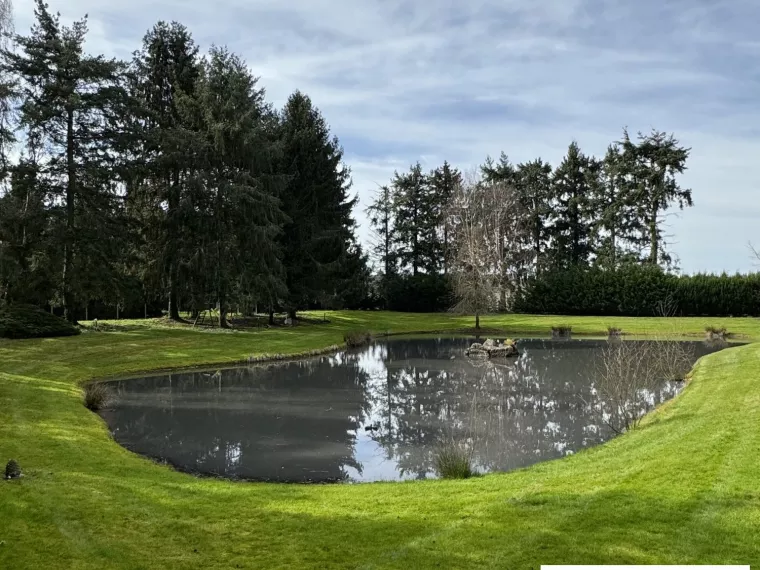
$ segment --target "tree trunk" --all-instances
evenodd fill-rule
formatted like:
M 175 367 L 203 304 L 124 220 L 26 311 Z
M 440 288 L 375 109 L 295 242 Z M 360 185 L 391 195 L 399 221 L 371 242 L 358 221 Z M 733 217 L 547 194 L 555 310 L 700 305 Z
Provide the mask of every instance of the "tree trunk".
M 180 321 L 178 302 L 178 290 L 176 273 L 174 266 L 174 261 L 172 261 L 172 267 L 170 270 L 170 282 L 169 305 L 169 318 L 176 321 Z
M 610 231 L 611 233 L 611 253 L 610 251 L 611 259 L 611 265 L 613 269 L 616 267 L 616 226 L 613 224 Z
M 296 309 L 294 308 L 290 308 L 292 309 L 288 309 L 288 316 L 294 321 L 295 321 L 297 317 L 296 314 Z
M 274 316 L 274 312 L 273 308 L 270 307 L 269 312 L 269 325 L 272 326 L 275 324 Z
M 536 274 L 540 274 L 540 262 L 541 244 L 540 240 L 541 236 L 541 229 L 540 224 L 542 223 L 540 219 L 535 219 L 536 227 L 534 233 L 534 242 L 535 264 L 535 270 Z
M 169 291 L 169 318 L 174 321 L 179 321 L 179 306 L 177 302 L 177 282 L 172 278 L 172 280 Z
M 650 263 L 654 265 L 658 264 L 659 252 L 659 240 L 657 234 L 657 208 L 653 206 L 649 223 L 650 237 Z
M 480 328 L 480 314 L 476 312 L 475 316 L 476 320 L 476 324 L 475 326 L 476 330 L 479 330 Z
M 179 172 L 174 172 L 172 181 L 171 177 L 167 177 L 168 193 L 168 197 L 169 239 L 170 247 L 169 276 L 170 283 L 169 290 L 169 318 L 176 321 L 180 321 L 178 301 L 178 267 L 177 254 L 175 250 L 178 238 L 178 234 L 176 226 L 176 217 L 179 206 Z
M 67 170 L 66 209 L 66 227 L 64 245 L 64 255 L 62 275 L 62 294 L 64 310 L 64 318 L 70 322 L 75 323 L 76 319 L 73 310 L 73 303 L 71 287 L 72 276 L 74 224 L 76 185 L 76 167 L 74 159 L 74 123 L 73 110 L 67 110 L 67 146 L 66 150 Z
M 220 328 L 229 328 L 229 325 L 227 321 L 227 309 L 225 296 L 222 292 L 219 297 L 218 302 L 218 307 L 219 315 L 218 324 Z
M 449 242 L 448 233 L 448 224 L 446 221 L 444 224 L 443 255 L 443 272 L 444 276 L 448 274 L 448 240 Z

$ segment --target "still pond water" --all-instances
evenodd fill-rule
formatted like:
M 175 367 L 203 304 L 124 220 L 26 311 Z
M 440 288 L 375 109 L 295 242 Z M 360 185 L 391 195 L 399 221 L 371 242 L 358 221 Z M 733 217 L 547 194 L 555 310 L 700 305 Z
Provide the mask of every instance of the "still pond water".
M 473 447 L 476 466 L 480 472 L 506 471 L 570 454 L 613 437 L 595 412 L 594 359 L 607 343 L 601 340 L 520 340 L 520 357 L 488 362 L 469 361 L 463 351 L 476 339 L 468 338 L 383 339 L 364 349 L 295 362 L 225 369 L 214 372 L 185 372 L 112 382 L 116 403 L 102 414 L 117 441 L 131 450 L 168 463 L 184 471 L 240 479 L 304 482 L 400 480 L 434 478 L 433 457 L 441 442 L 466 438 Z M 648 393 L 641 413 L 676 395 L 681 385 L 665 381 L 656 392 Z M 719 349 L 700 342 L 687 342 L 693 360 Z

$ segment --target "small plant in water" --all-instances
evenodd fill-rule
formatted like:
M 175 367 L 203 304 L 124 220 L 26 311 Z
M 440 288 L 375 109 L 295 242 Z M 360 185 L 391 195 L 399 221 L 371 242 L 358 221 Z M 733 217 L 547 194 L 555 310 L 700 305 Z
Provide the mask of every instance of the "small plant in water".
M 435 472 L 441 479 L 466 479 L 477 475 L 472 465 L 472 452 L 464 445 L 452 441 L 442 446 L 435 452 L 434 463 Z
M 360 347 L 369 344 L 372 340 L 372 334 L 368 331 L 350 331 L 344 335 L 344 341 L 347 347 L 352 348 Z
M 552 333 L 553 337 L 569 337 L 572 331 L 572 327 L 568 325 L 561 325 L 557 326 L 552 326 Z
M 723 340 L 729 336 L 726 327 L 707 326 L 705 329 L 706 333 L 706 338 L 708 341 L 719 340 Z
M 102 409 L 108 405 L 110 401 L 110 390 L 102 383 L 90 383 L 85 386 L 84 391 L 84 403 L 86 407 L 92 411 L 96 412 Z

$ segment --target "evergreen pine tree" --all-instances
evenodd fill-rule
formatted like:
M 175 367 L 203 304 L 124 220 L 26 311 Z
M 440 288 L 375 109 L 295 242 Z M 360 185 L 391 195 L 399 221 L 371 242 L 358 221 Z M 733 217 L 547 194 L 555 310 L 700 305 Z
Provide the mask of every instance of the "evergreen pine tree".
M 628 132 L 624 130 L 623 138 L 621 142 L 623 166 L 631 178 L 638 215 L 641 225 L 641 242 L 648 244 L 647 262 L 653 265 L 670 265 L 672 258 L 664 248 L 664 237 L 662 230 L 664 212 L 674 205 L 682 209 L 693 205 L 691 189 L 682 189 L 675 178 L 685 171 L 690 149 L 681 146 L 678 140 L 671 134 L 655 130 L 646 135 L 639 133 L 637 144 L 630 139 Z
M 535 272 L 539 272 L 548 265 L 546 252 L 549 238 L 549 222 L 551 214 L 551 180 L 552 168 L 550 164 L 539 158 L 538 159 L 517 165 L 515 172 L 515 183 L 518 193 L 520 202 L 525 212 L 526 220 L 530 242 L 528 247 L 532 250 L 532 255 Z
M 34 144 L 31 140 L 28 145 L 29 150 L 22 155 L 17 164 L 10 167 L 10 185 L 0 199 L 0 300 L 43 305 L 54 296 L 58 273 L 60 269 L 60 252 L 51 234 L 53 215 L 60 213 L 58 208 L 49 207 L 52 193 L 45 182 L 39 178 L 39 168 Z
M 591 251 L 591 197 L 596 171 L 592 165 L 592 160 L 581 152 L 577 142 L 572 141 L 565 157 L 555 170 L 552 179 L 552 213 L 553 223 L 549 229 L 552 263 L 559 267 L 587 265 Z
M 592 208 L 595 213 L 595 219 L 592 225 L 594 260 L 595 265 L 610 269 L 618 268 L 621 264 L 637 262 L 639 258 L 638 247 L 640 228 L 632 186 L 624 165 L 620 144 L 610 144 L 603 160 L 592 160 L 592 170 L 597 172 L 592 189 Z
M 198 189 L 198 174 L 195 167 L 203 157 L 198 154 L 203 144 L 198 115 L 191 123 L 196 83 L 200 73 L 197 47 L 187 29 L 179 23 L 158 22 L 145 36 L 141 50 L 136 53 L 132 64 L 133 96 L 139 101 L 142 116 L 140 139 L 137 151 L 143 158 L 144 164 L 141 177 L 131 188 L 133 213 L 140 221 L 147 244 L 144 252 L 153 255 L 143 263 L 153 268 L 152 281 L 161 280 L 169 293 L 169 317 L 178 321 L 181 272 L 193 267 L 193 256 L 196 251 L 192 244 L 187 243 L 195 214 L 190 194 Z
M 289 97 L 281 116 L 282 169 L 290 178 L 282 196 L 282 207 L 288 219 L 281 237 L 288 293 L 286 304 L 290 316 L 294 318 L 298 309 L 334 301 L 335 293 L 332 280 L 340 274 L 347 260 L 355 225 L 350 213 L 358 198 L 347 195 L 351 184 L 349 168 L 343 163 L 343 151 L 336 137 L 331 137 L 327 123 L 308 96 L 298 91 Z
M 281 225 L 284 220 L 277 197 L 287 181 L 274 172 L 274 145 L 262 123 L 265 115 L 270 112 L 264 101 L 264 92 L 241 59 L 223 48 L 212 48 L 204 67 L 198 90 L 197 104 L 206 135 L 205 169 L 206 201 L 203 216 L 205 223 L 200 232 L 206 236 L 205 258 L 201 265 L 210 277 L 212 294 L 218 307 L 219 327 L 228 327 L 226 317 L 235 295 L 269 300 L 269 295 L 284 294 L 284 276 L 277 243 Z
M 451 221 L 446 214 L 447 207 L 456 189 L 462 182 L 462 174 L 446 161 L 442 166 L 432 171 L 428 177 L 433 208 L 432 214 L 435 223 L 430 224 L 434 230 L 434 234 L 429 237 L 432 243 L 433 254 L 437 259 L 435 263 L 436 268 L 442 271 L 444 275 L 448 274 L 453 254 L 452 232 Z
M 516 168 L 511 162 L 506 154 L 502 151 L 498 162 L 494 161 L 492 157 L 487 157 L 485 163 L 480 168 L 481 175 L 485 183 L 491 184 L 503 182 L 516 184 Z
M 402 269 L 411 269 L 412 275 L 416 276 L 423 269 L 428 273 L 434 273 L 436 269 L 436 249 L 435 229 L 437 225 L 435 206 L 428 178 L 423 172 L 421 165 L 418 161 L 404 174 L 395 173 L 392 181 L 394 202 L 395 233 L 398 258 Z
M 66 318 L 75 322 L 77 309 L 85 299 L 88 280 L 99 279 L 102 286 L 110 282 L 115 267 L 109 239 L 122 230 L 117 221 L 121 206 L 113 178 L 115 118 L 122 101 L 123 65 L 116 61 L 84 54 L 83 45 L 87 31 L 86 18 L 75 22 L 69 27 L 61 25 L 58 15 L 51 14 L 43 0 L 37 0 L 35 12 L 36 21 L 29 36 L 14 36 L 19 52 L 3 50 L 3 70 L 18 77 L 21 104 L 18 109 L 21 127 L 38 137 L 46 155 L 38 161 L 38 176 L 63 206 L 63 214 L 56 232 L 62 246 L 62 264 L 58 286 Z

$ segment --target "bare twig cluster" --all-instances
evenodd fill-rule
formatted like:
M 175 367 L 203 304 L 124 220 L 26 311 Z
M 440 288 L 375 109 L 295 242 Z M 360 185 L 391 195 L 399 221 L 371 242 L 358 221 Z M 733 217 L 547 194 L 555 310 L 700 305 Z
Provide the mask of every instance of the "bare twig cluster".
M 524 210 L 515 188 L 508 183 L 487 183 L 470 179 L 457 187 L 449 202 L 447 216 L 451 222 L 456 244 L 456 255 L 453 261 L 453 286 L 458 301 L 454 308 L 457 312 L 474 314 L 478 328 L 480 315 L 496 308 L 505 309 L 508 300 L 518 286 L 520 273 L 526 253 L 523 245 L 527 237 Z
M 639 342 L 610 342 L 597 361 L 596 372 L 596 386 L 599 399 L 597 407 L 604 423 L 616 433 L 621 433 L 637 427 L 647 409 L 648 400 L 652 393 L 666 381 L 679 381 L 684 379 L 691 367 L 690 353 L 681 343 L 658 340 Z

